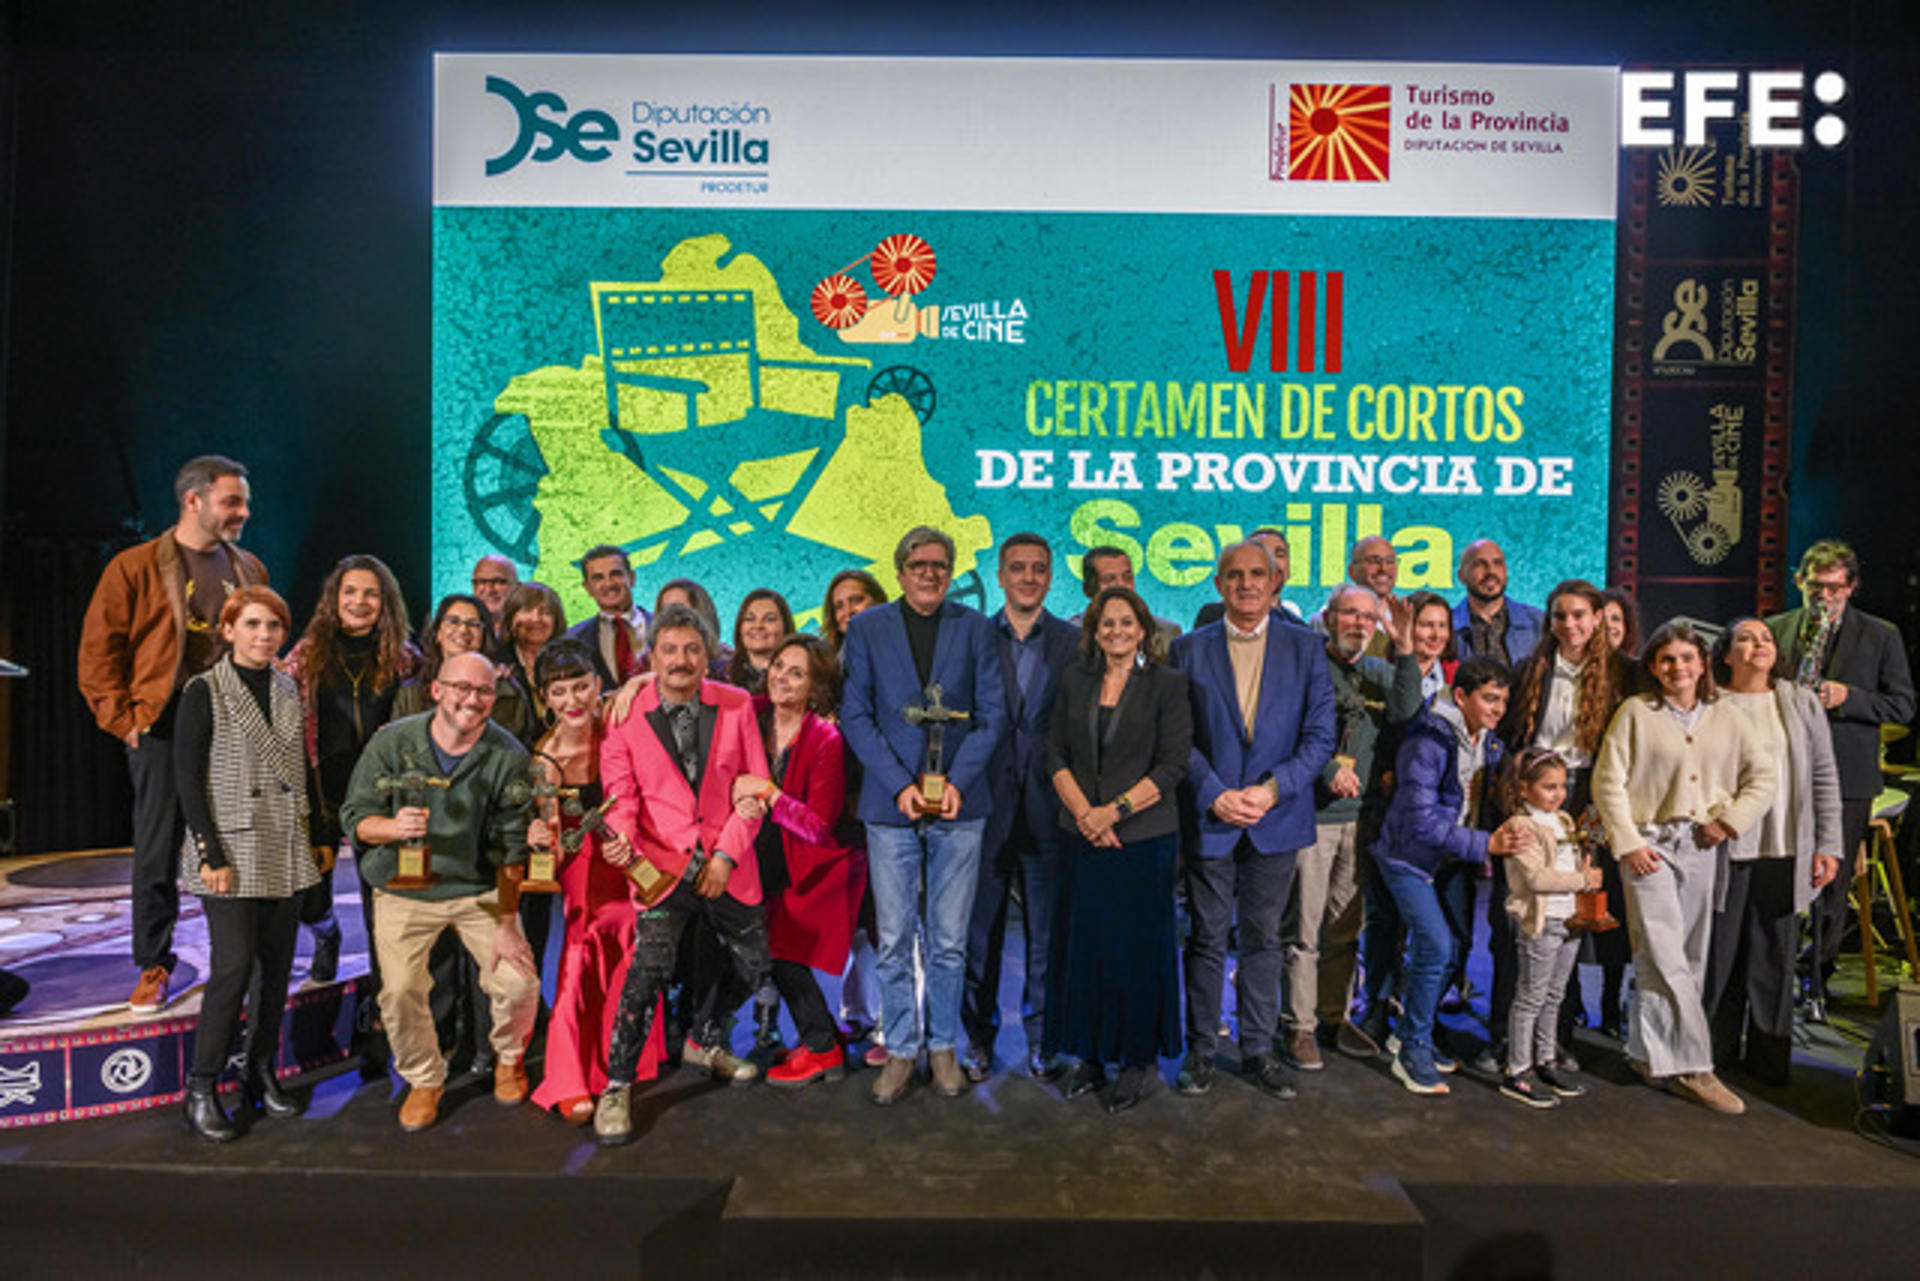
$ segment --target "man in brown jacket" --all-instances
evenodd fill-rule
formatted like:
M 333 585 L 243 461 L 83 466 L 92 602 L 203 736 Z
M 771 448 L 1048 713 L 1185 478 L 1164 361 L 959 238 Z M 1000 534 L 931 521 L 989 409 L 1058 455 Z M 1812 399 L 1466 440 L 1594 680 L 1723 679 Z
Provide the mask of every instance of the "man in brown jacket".
M 78 657 L 78 684 L 101 729 L 126 743 L 133 788 L 134 846 L 132 880 L 133 952 L 142 977 L 128 1003 L 133 1013 L 155 1013 L 167 1005 L 170 974 L 177 960 L 170 946 L 178 909 L 178 857 L 183 833 L 174 789 L 171 732 L 176 693 L 187 679 L 212 666 L 223 651 L 216 622 L 227 595 L 239 587 L 268 581 L 261 561 L 234 545 L 250 514 L 247 469 L 231 459 L 211 454 L 185 463 L 174 481 L 180 512 L 176 525 L 158 537 L 119 553 L 105 569 L 84 618 Z

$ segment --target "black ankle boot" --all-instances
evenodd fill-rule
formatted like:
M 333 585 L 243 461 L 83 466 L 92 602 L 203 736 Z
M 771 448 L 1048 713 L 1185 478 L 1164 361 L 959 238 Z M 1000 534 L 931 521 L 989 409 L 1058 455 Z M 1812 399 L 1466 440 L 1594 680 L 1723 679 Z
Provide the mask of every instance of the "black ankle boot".
M 268 1063 L 262 1060 L 248 1060 L 242 1079 L 243 1102 L 251 1110 L 257 1112 L 263 1111 L 267 1116 L 277 1119 L 285 1119 L 302 1115 L 306 1107 L 282 1088 Z
M 330 930 L 317 931 L 307 977 L 317 983 L 332 983 L 337 976 L 339 957 L 343 940 L 342 931 L 336 922 Z
M 779 1026 L 779 1004 L 755 1003 L 755 1053 L 771 1050 L 776 1052 L 785 1049 Z
M 212 1142 L 229 1142 L 239 1137 L 239 1133 L 217 1099 L 215 1083 L 190 1079 L 184 1103 L 184 1113 L 187 1128 L 199 1138 Z

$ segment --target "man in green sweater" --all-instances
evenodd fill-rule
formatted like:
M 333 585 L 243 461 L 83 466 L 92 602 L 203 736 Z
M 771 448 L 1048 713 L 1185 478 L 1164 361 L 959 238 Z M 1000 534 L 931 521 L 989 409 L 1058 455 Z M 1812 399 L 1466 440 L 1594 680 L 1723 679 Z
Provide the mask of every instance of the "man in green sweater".
M 489 721 L 496 677 L 494 665 L 475 653 L 447 658 L 431 687 L 434 710 L 389 723 L 372 736 L 353 772 L 341 810 L 342 830 L 352 833 L 365 879 L 374 888 L 374 940 L 383 980 L 378 1002 L 398 1072 L 411 1088 L 399 1114 L 403 1130 L 423 1130 L 435 1122 L 447 1072 L 428 1005 L 428 954 L 441 931 L 451 927 L 474 959 L 491 1006 L 496 1101 L 512 1106 L 528 1097 L 523 1057 L 535 1020 L 540 989 L 537 971 L 517 918 L 518 885 L 523 875 L 530 795 L 528 754 L 512 736 Z M 424 843 L 428 851 L 428 880 L 421 877 L 411 850 Z
M 1349 583 L 1334 590 L 1322 614 L 1328 626 L 1327 665 L 1335 693 L 1337 736 L 1335 753 L 1315 784 L 1316 843 L 1297 854 L 1294 888 L 1283 924 L 1286 1058 L 1298 1070 L 1322 1069 L 1321 1043 L 1332 1043 L 1353 1057 L 1373 1058 L 1379 1047 L 1348 1018 L 1362 920 L 1367 858 L 1361 837 L 1363 805 L 1380 799 L 1379 774 L 1392 768 L 1392 759 L 1377 760 L 1376 749 L 1384 724 L 1407 722 L 1421 706 L 1421 672 L 1412 651 L 1413 610 L 1402 597 L 1386 597 L 1387 625 L 1382 629 L 1394 661 L 1368 656 L 1382 603 L 1368 587 Z

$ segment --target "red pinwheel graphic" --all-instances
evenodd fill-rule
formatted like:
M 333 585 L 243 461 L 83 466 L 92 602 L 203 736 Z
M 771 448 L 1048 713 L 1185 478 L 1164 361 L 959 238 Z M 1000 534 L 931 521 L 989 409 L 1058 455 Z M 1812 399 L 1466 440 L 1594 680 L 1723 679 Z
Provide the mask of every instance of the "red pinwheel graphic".
M 1292 179 L 1310 181 L 1387 181 L 1390 150 L 1390 93 L 1387 85 L 1294 84 L 1290 93 L 1289 168 Z
M 811 309 L 816 318 L 825 326 L 835 329 L 845 329 L 857 323 L 867 310 L 868 301 L 866 291 L 859 282 L 844 274 L 836 274 L 820 281 L 811 294 Z
M 889 236 L 880 242 L 871 255 L 870 264 L 873 278 L 883 292 L 896 298 L 921 292 L 931 283 L 937 268 L 935 252 L 925 239 L 915 234 L 903 233 Z

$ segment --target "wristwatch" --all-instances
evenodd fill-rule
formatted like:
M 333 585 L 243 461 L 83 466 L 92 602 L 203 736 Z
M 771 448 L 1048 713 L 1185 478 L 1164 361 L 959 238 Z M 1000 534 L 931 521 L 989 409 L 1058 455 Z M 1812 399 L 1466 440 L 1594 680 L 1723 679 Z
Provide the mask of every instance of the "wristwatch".
M 1114 802 L 1114 807 L 1118 816 L 1122 819 L 1129 817 L 1134 811 L 1134 807 L 1127 795 L 1123 794 Z

